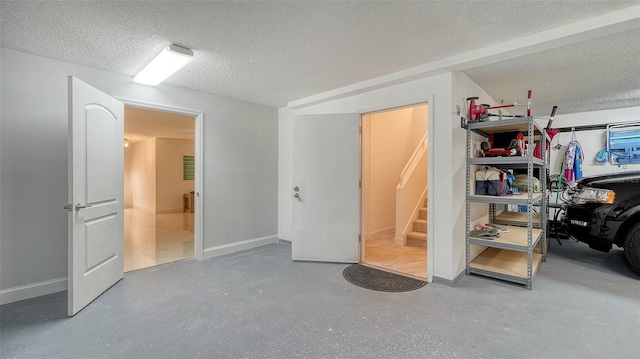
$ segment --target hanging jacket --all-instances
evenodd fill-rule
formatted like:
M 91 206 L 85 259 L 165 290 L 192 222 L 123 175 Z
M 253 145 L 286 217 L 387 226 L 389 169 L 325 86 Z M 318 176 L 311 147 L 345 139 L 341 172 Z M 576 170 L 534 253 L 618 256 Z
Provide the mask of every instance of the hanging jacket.
M 576 147 L 575 154 L 573 171 L 574 173 L 574 180 L 577 180 L 583 177 L 582 168 L 583 161 L 584 159 L 584 155 L 582 147 L 579 142 L 576 141 Z
M 579 142 L 573 139 L 569 144 L 565 153 L 564 164 L 564 178 L 568 181 L 574 181 L 583 177 L 582 170 L 582 165 L 584 158 L 584 153 L 582 148 Z

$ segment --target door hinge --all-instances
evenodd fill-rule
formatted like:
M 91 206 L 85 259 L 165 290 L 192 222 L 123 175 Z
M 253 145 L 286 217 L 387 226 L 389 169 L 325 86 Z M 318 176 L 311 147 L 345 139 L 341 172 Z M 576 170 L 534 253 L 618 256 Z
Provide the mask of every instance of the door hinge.
M 359 126 L 359 134 L 362 134 L 362 126 Z
M 363 181 L 359 180 L 359 185 L 358 183 L 360 189 L 361 187 L 362 189 L 362 182 Z
M 361 243 L 361 235 L 358 235 L 358 242 Z

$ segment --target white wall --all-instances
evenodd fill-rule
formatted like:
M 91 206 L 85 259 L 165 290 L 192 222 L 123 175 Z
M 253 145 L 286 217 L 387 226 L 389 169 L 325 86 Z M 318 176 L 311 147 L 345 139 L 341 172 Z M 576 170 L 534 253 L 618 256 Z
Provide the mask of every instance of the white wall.
M 557 128 L 577 126 L 597 125 L 624 122 L 640 123 L 640 106 L 631 107 L 615 109 L 568 114 L 563 114 L 561 108 L 558 109 L 552 127 Z
M 132 184 L 131 179 L 132 181 L 132 176 L 131 176 L 133 168 L 132 167 L 132 151 L 130 151 L 131 144 L 129 144 L 130 147 L 125 148 L 124 155 L 124 207 L 127 208 L 133 208 Z
M 131 207 L 155 214 L 157 209 L 156 194 L 157 185 L 156 180 L 156 138 L 151 138 L 142 141 L 130 144 L 125 150 L 125 184 L 129 182 L 129 187 L 125 186 L 125 196 L 128 190 L 131 194 Z
M 465 231 L 466 225 L 465 215 L 466 211 L 465 185 L 466 173 L 466 131 L 460 127 L 460 116 L 467 117 L 468 105 L 467 98 L 477 96 L 477 103 L 484 103 L 497 106 L 497 102 L 463 72 L 456 72 L 454 76 L 453 93 L 453 107 L 459 106 L 461 110 L 461 115 L 454 114 L 452 118 L 453 132 L 454 139 L 452 148 L 453 156 L 457 160 L 454 164 L 452 180 L 453 180 L 453 200 L 456 204 L 453 215 L 454 221 L 453 225 L 454 239 L 452 252 L 454 253 L 453 264 L 456 272 L 460 273 L 465 269 L 466 255 Z M 486 224 L 488 217 L 488 205 L 479 203 L 471 203 L 471 223 L 481 222 Z M 472 151 L 477 152 L 480 147 L 480 142 L 486 139 L 478 135 L 472 134 Z M 473 246 L 471 252 L 472 259 L 482 252 L 485 247 Z M 474 186 L 474 175 L 478 166 L 472 166 L 470 184 Z M 526 94 L 522 94 L 525 99 Z
M 132 83 L 128 76 L 53 60 L 2 48 L 0 53 L 2 129 L 0 155 L 0 165 L 2 173 L 0 215 L 2 219 L 0 250 L 0 290 L 22 286 L 46 285 L 67 276 L 67 212 L 61 208 L 67 201 L 67 153 L 68 105 L 67 76 L 72 75 L 117 98 L 204 112 L 203 218 L 205 255 L 227 252 L 276 240 L 277 222 L 278 130 L 277 109 L 168 85 L 149 87 Z M 40 291 L 34 295 L 47 294 Z
M 183 156 L 193 156 L 194 152 L 195 144 L 194 140 L 184 139 L 160 138 L 156 138 L 156 213 L 174 213 L 183 211 L 183 195 L 188 193 L 194 190 L 194 180 L 183 180 Z
M 434 253 L 435 257 L 433 275 L 450 281 L 459 273 L 458 266 L 451 266 L 454 262 L 453 243 L 453 220 L 451 214 L 455 212 L 464 221 L 464 197 L 453 204 L 453 190 L 451 178 L 455 162 L 462 162 L 464 167 L 464 143 L 459 144 L 462 148 L 462 158 L 453 157 L 454 153 L 460 154 L 452 151 L 454 136 L 459 137 L 454 131 L 465 132 L 459 129 L 458 123 L 452 123 L 452 73 L 443 74 L 388 87 L 294 110 L 288 109 L 279 109 L 279 144 L 280 148 L 279 171 L 279 198 L 282 203 L 279 206 L 279 239 L 294 240 L 290 237 L 291 209 L 291 160 L 286 150 L 291 148 L 293 114 L 365 113 L 430 101 L 432 95 L 436 98 L 430 105 L 434 115 L 429 118 L 429 130 L 433 139 L 429 144 L 429 150 L 434 159 L 429 170 L 436 174 L 434 188 L 436 188 L 430 201 L 437 204 L 438 208 L 432 213 L 434 226 L 430 227 L 433 231 Z M 461 242 L 464 246 L 464 237 Z
M 125 207 L 137 209 L 153 213 L 174 213 L 183 211 L 183 195 L 194 190 L 194 180 L 183 180 L 183 156 L 194 156 L 195 141 L 187 139 L 157 138 L 150 138 L 139 142 L 131 143 L 125 150 Z
M 575 136 L 582 146 L 585 154 L 585 159 L 583 162 L 583 175 L 586 177 L 602 174 L 616 173 L 632 171 L 640 171 L 640 164 L 632 164 L 621 166 L 613 165 L 608 162 L 602 163 L 595 160 L 595 156 L 606 144 L 606 129 L 599 130 L 576 131 Z M 640 124 L 640 107 L 630 107 L 628 108 L 596 111 L 562 115 L 562 114 L 556 116 L 552 126 L 556 128 L 618 123 L 631 123 Z M 552 148 L 550 151 L 550 173 L 555 174 L 560 173 L 560 165 L 568 144 L 571 140 L 572 136 L 571 132 L 561 132 L 555 136 L 552 145 L 559 143 L 562 147 L 557 150 Z M 558 108 L 558 113 L 562 110 Z

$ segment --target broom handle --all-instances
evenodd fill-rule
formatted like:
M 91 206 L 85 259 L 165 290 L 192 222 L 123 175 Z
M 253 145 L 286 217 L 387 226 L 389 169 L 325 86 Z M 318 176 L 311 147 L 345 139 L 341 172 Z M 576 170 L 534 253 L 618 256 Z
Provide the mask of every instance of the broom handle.
M 553 106 L 551 115 L 550 116 L 548 124 L 546 127 L 546 131 L 547 130 L 551 129 L 551 126 L 553 122 L 557 108 L 557 106 Z

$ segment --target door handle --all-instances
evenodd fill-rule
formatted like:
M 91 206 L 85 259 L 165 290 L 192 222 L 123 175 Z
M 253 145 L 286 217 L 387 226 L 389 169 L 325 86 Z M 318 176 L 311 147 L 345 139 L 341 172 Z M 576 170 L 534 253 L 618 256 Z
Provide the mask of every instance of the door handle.
M 294 195 L 293 193 L 293 197 L 297 199 L 301 198 L 300 197 L 299 193 L 295 193 Z
M 81 209 L 93 207 L 92 205 L 82 205 L 79 203 L 78 202 L 75 206 L 75 210 L 78 211 Z

